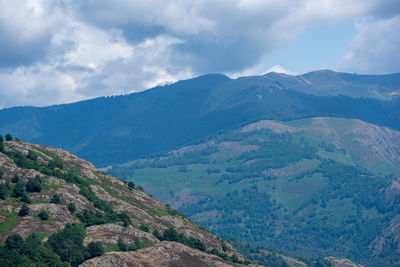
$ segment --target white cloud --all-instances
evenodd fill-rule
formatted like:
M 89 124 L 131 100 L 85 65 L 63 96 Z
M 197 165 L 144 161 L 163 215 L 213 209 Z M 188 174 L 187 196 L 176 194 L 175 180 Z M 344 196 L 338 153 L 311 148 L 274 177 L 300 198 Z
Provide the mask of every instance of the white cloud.
M 293 41 L 302 30 L 315 25 L 340 23 L 357 20 L 358 35 L 349 48 L 340 67 L 349 71 L 372 72 L 391 72 L 398 69 L 400 50 L 398 34 L 400 24 L 397 0 L 380 1 L 376 0 L 301 0 L 297 1 L 283 0 L 164 0 L 111 0 L 16 0 L 12 1 L 0 0 L 0 106 L 25 105 L 44 105 L 66 102 L 104 95 L 128 93 L 210 72 L 227 73 L 231 76 L 261 74 L 265 72 L 263 61 L 276 49 Z M 270 69 L 279 72 L 292 73 L 278 64 Z
M 273 66 L 266 71 L 265 73 L 274 72 L 279 73 L 290 74 L 292 75 L 297 74 L 293 72 L 288 70 L 282 66 L 280 65 L 275 65 Z
M 342 60 L 339 65 L 339 68 L 345 71 L 364 73 L 390 73 L 400 71 L 400 15 L 389 18 L 377 19 L 372 17 L 364 18 L 356 24 L 358 34 L 353 41 L 344 55 Z

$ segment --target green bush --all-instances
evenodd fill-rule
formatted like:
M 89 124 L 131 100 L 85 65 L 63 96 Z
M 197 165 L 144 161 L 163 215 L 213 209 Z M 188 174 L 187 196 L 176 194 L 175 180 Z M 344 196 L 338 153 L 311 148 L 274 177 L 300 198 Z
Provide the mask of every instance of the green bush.
M 68 210 L 72 213 L 74 213 L 76 211 L 76 207 L 74 203 L 70 202 L 69 204 L 68 202 Z
M 119 237 L 117 244 L 118 247 L 120 251 L 127 251 L 128 249 L 128 245 L 120 238 Z
M 31 160 L 36 161 L 38 159 L 38 155 L 34 152 L 30 150 L 29 150 L 27 155 L 26 157 Z
M 9 193 L 10 187 L 9 183 L 4 183 L 6 184 L 0 184 L 0 199 L 6 199 Z
M 29 207 L 25 204 L 23 204 L 18 214 L 18 216 L 23 217 L 29 214 Z
M 21 197 L 24 193 L 25 195 L 25 183 L 23 181 L 19 181 L 15 186 L 11 195 L 11 196 L 16 198 L 17 197 Z
M 88 248 L 90 256 L 90 258 L 92 258 L 103 255 L 104 253 L 105 252 L 103 247 L 100 242 L 92 242 L 88 244 Z
M 15 173 L 12 179 L 12 183 L 18 183 L 20 181 L 20 177 L 16 174 Z
M 11 134 L 6 134 L 5 139 L 8 141 L 12 141 L 13 138 L 12 138 Z
M 23 245 L 24 241 L 20 235 L 18 234 L 13 234 L 9 236 L 8 236 L 6 240 L 5 245 L 8 250 L 17 249 L 21 249 Z
M 145 232 L 150 232 L 149 226 L 146 224 L 141 224 L 139 228 L 141 230 Z
M 38 215 L 40 219 L 44 221 L 49 219 L 49 215 L 48 214 L 45 210 L 41 210 Z
M 42 188 L 42 182 L 40 176 L 36 176 L 35 178 L 29 180 L 27 184 L 26 185 L 26 190 L 29 192 L 41 192 Z
M 24 193 L 21 198 L 21 201 L 28 204 L 32 202 L 28 196 Z
M 62 203 L 61 202 L 61 199 L 59 195 L 57 194 L 53 195 L 53 196 L 51 200 L 51 203 L 58 204 Z

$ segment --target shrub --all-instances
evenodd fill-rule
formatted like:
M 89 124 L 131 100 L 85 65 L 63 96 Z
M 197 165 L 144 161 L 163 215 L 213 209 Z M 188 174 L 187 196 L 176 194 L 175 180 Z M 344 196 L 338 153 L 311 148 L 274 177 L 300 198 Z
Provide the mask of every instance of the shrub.
M 31 201 L 28 196 L 24 193 L 21 198 L 21 201 L 28 204 L 32 202 Z
M 24 193 L 25 195 L 25 185 L 23 181 L 19 181 L 15 186 L 14 188 L 11 196 L 14 197 L 21 197 Z
M 92 258 L 103 255 L 104 253 L 104 249 L 100 242 L 92 242 L 88 244 L 88 248 L 90 256 L 90 258 Z
M 129 181 L 128 184 L 129 189 L 134 189 L 135 188 L 135 184 L 131 181 Z
M 27 158 L 32 160 L 35 161 L 39 158 L 38 157 L 36 153 L 30 150 L 29 149 L 27 156 L 26 156 Z
M 12 183 L 18 183 L 20 181 L 20 177 L 16 174 L 15 173 L 12 179 Z
M 8 195 L 10 189 L 10 185 L 7 183 L 3 184 L 0 184 L 0 199 L 4 199 L 2 200 L 6 199 L 6 198 Z
M 10 134 L 6 134 L 5 139 L 8 141 L 12 141 L 13 138 L 12 137 Z
M 23 204 L 18 214 L 18 216 L 23 217 L 29 214 L 29 207 L 25 204 Z
M 76 211 L 76 207 L 75 204 L 71 202 L 72 203 L 68 203 L 68 210 L 72 213 L 74 213 Z
M 162 240 L 162 236 L 161 235 L 157 229 L 155 229 L 152 234 L 157 238 L 157 239 Z
M 13 234 L 9 236 L 8 236 L 5 242 L 5 245 L 8 250 L 19 249 L 21 249 L 23 245 L 24 241 L 20 235 L 18 234 Z
M 137 190 L 141 191 L 145 191 L 144 190 L 142 186 L 137 186 Z
M 55 194 L 55 196 L 54 194 L 51 200 L 51 203 L 57 204 L 61 203 L 61 199 L 59 195 Z
M 30 179 L 27 184 L 26 186 L 26 190 L 29 192 L 41 192 L 42 188 L 42 182 L 40 176 L 36 176 L 34 179 Z
M 128 245 L 120 238 L 119 237 L 117 244 L 117 245 L 119 249 L 119 250 L 123 251 L 127 251 L 128 249 Z
M 141 230 L 145 232 L 150 232 L 149 226 L 146 224 L 141 224 L 139 228 Z
M 48 214 L 45 210 L 41 210 L 38 215 L 40 219 L 44 221 L 49 219 L 49 215 Z

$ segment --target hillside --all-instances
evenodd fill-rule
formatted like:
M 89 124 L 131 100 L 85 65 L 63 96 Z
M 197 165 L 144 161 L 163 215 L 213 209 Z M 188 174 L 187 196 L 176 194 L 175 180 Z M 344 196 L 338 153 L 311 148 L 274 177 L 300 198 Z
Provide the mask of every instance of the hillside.
M 400 132 L 354 119 L 316 117 L 284 122 L 264 120 L 249 124 L 230 131 L 225 131 L 189 146 L 115 166 L 109 172 L 114 175 L 142 185 L 147 191 L 222 237 L 276 249 L 297 256 L 316 257 L 326 255 L 348 258 L 368 266 L 392 266 L 399 263 L 400 247 L 399 215 L 400 183 Z
M 321 70 L 299 75 L 291 75 L 280 73 L 268 73 L 264 75 L 274 81 L 286 88 L 290 88 L 294 90 L 315 95 L 325 96 L 334 95 L 344 95 L 352 97 L 357 97 L 385 99 L 389 100 L 396 97 L 400 94 L 400 74 L 372 75 L 362 75 L 336 72 L 328 70 Z
M 141 187 L 128 184 L 99 171 L 91 164 L 63 150 L 20 142 L 6 141 L 0 143 L 0 242 L 6 245 L 0 245 L 0 266 L 31 266 L 32 262 L 40 266 L 79 266 L 121 266 L 125 264 L 139 266 L 241 266 L 248 261 L 227 242 L 213 235 L 203 228 L 143 192 Z
M 20 107 L 0 110 L 0 132 L 9 133 L 26 141 L 64 149 L 94 163 L 98 168 L 117 163 L 122 163 L 142 157 L 152 153 L 167 151 L 217 133 L 260 120 L 277 120 L 284 121 L 319 116 L 350 117 L 400 130 L 400 102 L 397 97 L 399 74 L 369 76 L 320 71 L 297 76 L 270 73 L 264 76 L 254 76 L 231 79 L 223 75 L 211 74 L 129 95 L 99 98 L 75 103 L 40 108 L 34 107 Z

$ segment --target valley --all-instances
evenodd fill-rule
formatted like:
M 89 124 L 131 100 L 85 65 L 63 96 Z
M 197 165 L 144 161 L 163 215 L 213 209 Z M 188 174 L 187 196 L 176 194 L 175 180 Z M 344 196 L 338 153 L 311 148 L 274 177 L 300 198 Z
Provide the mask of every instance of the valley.
M 310 119 L 282 122 L 264 120 L 213 136 L 201 142 L 175 150 L 113 167 L 109 172 L 116 176 L 143 185 L 146 191 L 208 228 L 214 233 L 226 238 L 273 248 L 298 256 L 334 255 L 348 258 L 361 263 L 373 262 L 377 265 L 391 265 L 396 258 L 397 251 L 390 248 L 397 239 L 397 233 L 391 230 L 398 219 L 398 199 L 400 192 L 395 189 L 400 172 L 399 161 L 400 132 L 353 119 L 315 117 Z

